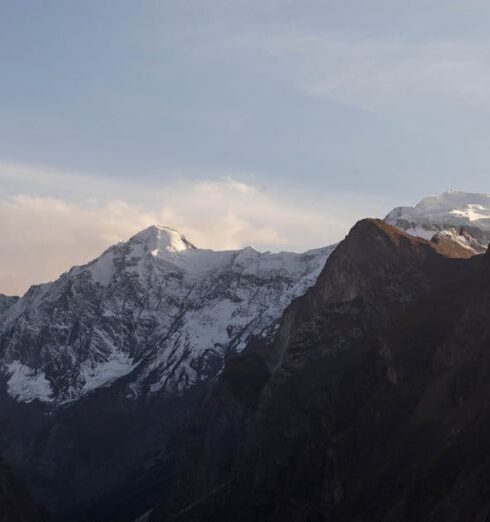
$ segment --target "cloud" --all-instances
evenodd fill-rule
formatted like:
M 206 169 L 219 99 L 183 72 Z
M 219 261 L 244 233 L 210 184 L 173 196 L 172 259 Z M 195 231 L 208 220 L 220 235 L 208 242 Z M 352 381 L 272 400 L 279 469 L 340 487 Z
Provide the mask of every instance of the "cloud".
M 310 53 L 302 72 L 307 92 L 312 95 L 329 97 L 339 102 L 357 105 L 368 111 L 407 113 L 414 110 L 425 111 L 430 107 L 456 103 L 465 105 L 476 104 L 489 107 L 490 97 L 489 46 L 465 42 L 450 42 L 398 43 L 366 40 L 341 42 L 321 39 L 310 41 L 310 49 L 314 46 L 316 51 Z
M 341 239 L 355 220 L 370 214 L 377 205 L 351 197 L 351 205 L 345 205 L 345 198 L 335 194 L 324 196 L 297 193 L 293 196 L 277 191 L 272 193 L 259 186 L 241 182 L 231 178 L 206 181 L 177 181 L 160 186 L 140 186 L 141 202 L 137 204 L 118 197 L 131 191 L 134 201 L 138 185 L 123 187 L 114 181 L 99 179 L 100 187 L 106 191 L 105 198 L 95 191 L 92 179 L 81 176 L 56 176 L 51 172 L 44 178 L 41 169 L 35 178 L 33 169 L 28 179 L 37 181 L 47 191 L 53 180 L 58 187 L 61 180 L 68 186 L 75 181 L 81 187 L 91 186 L 94 197 L 74 201 L 60 195 L 18 194 L 0 197 L 0 292 L 10 294 L 22 293 L 32 284 L 52 280 L 72 266 L 84 263 L 97 256 L 109 246 L 154 223 L 171 226 L 179 230 L 199 247 L 217 249 L 234 249 L 250 244 L 261 250 L 303 250 L 329 244 Z M 146 198 L 149 192 L 154 192 L 151 204 Z
M 24 195 L 19 195 L 0 202 L 0 254 L 2 261 L 0 268 L 0 292 L 11 294 L 22 293 L 29 285 L 53 279 L 72 266 L 88 261 L 111 244 L 152 223 L 152 217 L 149 213 L 141 212 L 122 202 L 114 201 L 99 207 L 69 203 L 54 198 Z
M 338 236 L 345 228 L 345 223 L 326 213 L 308 210 L 307 202 L 298 202 L 294 203 L 284 196 L 277 194 L 272 195 L 256 186 L 226 178 L 221 180 L 200 182 L 173 187 L 167 200 L 160 211 L 161 219 L 170 219 L 180 229 L 184 231 L 199 245 L 217 249 L 236 248 L 253 243 L 257 248 L 276 249 L 286 248 L 301 249 L 320 245 Z

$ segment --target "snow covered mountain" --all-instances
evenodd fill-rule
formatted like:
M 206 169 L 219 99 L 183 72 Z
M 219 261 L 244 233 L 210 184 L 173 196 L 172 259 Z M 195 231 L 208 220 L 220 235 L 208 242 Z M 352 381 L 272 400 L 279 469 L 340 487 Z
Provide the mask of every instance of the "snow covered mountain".
M 387 223 L 395 226 L 412 235 L 430 239 L 437 234 L 439 239 L 450 239 L 477 253 L 484 253 L 490 241 L 490 194 L 479 194 L 456 191 L 450 191 L 437 196 L 426 197 L 414 207 L 397 207 L 384 218 Z
M 198 249 L 177 231 L 165 227 L 153 226 L 132 237 L 129 241 L 112 246 L 98 258 L 84 266 L 74 267 L 54 282 L 32 287 L 21 299 L 0 301 L 0 360 L 8 394 L 21 402 L 41 401 L 55 406 L 76 400 L 94 390 L 124 378 L 126 398 L 161 392 L 177 395 L 196 383 L 213 377 L 220 371 L 226 354 L 241 351 L 253 336 L 269 336 L 287 305 L 314 284 L 332 248 L 325 248 L 302 253 L 261 253 L 250 247 L 233 251 L 217 251 Z

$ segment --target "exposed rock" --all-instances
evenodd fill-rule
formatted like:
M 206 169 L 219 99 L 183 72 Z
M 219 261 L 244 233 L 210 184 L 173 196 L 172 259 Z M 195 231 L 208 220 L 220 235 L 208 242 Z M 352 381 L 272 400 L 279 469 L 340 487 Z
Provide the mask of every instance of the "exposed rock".
M 490 366 L 488 318 L 490 314 L 490 281 L 487 257 L 467 257 L 467 250 L 411 237 L 380 221 L 366 220 L 358 223 L 330 257 L 316 285 L 287 308 L 274 341 L 251 349 L 225 369 L 217 387 L 209 395 L 199 413 L 189 420 L 185 429 L 176 436 L 175 489 L 162 500 L 152 520 L 198 522 L 227 520 L 268 522 L 359 521 L 484 520 L 489 506 L 485 485 L 490 474 L 489 409 L 487 375 Z

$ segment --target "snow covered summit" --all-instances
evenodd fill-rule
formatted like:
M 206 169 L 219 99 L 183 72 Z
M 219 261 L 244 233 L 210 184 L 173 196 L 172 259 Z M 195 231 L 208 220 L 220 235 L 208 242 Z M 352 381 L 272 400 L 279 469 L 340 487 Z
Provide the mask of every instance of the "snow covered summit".
M 485 251 L 490 241 L 490 195 L 457 191 L 449 191 L 436 196 L 426 197 L 413 207 L 397 207 L 384 218 L 387 223 L 394 225 L 410 234 L 428 239 L 439 233 L 449 237 L 468 248 L 478 253 Z
M 135 244 L 141 244 L 143 248 L 148 248 L 152 255 L 157 256 L 161 253 L 166 252 L 178 252 L 196 248 L 191 242 L 187 240 L 185 236 L 181 234 L 177 231 L 171 228 L 159 225 L 153 225 L 136 234 L 130 238 L 129 242 Z

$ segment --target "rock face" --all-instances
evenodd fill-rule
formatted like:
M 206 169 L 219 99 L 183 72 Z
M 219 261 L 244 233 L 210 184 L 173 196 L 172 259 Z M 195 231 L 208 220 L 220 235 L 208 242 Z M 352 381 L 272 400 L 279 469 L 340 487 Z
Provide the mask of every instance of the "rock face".
M 419 202 L 415 207 L 397 207 L 385 217 L 385 221 L 412 235 L 430 239 L 436 234 L 455 241 L 477 253 L 484 253 L 490 241 L 490 195 L 469 193 L 457 191 L 450 191 L 437 196 L 428 197 Z
M 210 392 L 200 409 L 176 436 L 173 486 L 154 511 L 152 520 L 191 522 L 231 520 L 267 522 L 374 521 L 484 521 L 489 513 L 487 484 L 490 474 L 488 375 L 490 367 L 488 319 L 490 315 L 490 255 L 469 257 L 468 251 L 456 243 L 437 243 L 410 236 L 380 221 L 366 220 L 357 224 L 328 260 L 315 286 L 286 309 L 273 342 L 259 343 L 228 362 L 218 383 Z

